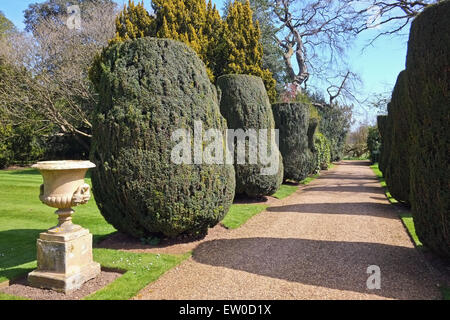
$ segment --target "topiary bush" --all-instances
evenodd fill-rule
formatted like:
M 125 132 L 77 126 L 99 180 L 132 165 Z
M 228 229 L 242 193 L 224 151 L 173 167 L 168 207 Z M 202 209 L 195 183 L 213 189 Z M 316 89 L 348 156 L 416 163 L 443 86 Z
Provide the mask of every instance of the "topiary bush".
M 450 25 L 447 20 L 450 15 L 450 1 L 443 1 L 425 9 L 412 23 L 408 45 L 408 51 L 406 65 L 407 82 L 411 101 L 408 114 L 409 135 L 410 197 L 413 217 L 417 234 L 422 243 L 435 252 L 443 256 L 450 257 L 450 209 L 449 205 L 450 175 L 449 165 L 450 135 L 449 127 L 450 119 Z
M 288 179 L 296 181 L 300 181 L 306 178 L 309 174 L 311 169 L 310 166 L 312 154 L 309 148 L 308 139 L 309 115 L 310 112 L 309 105 L 301 102 L 296 102 L 292 103 L 276 103 L 272 107 L 276 128 L 279 129 L 279 145 L 280 151 L 283 157 L 284 173 L 284 180 Z
M 172 133 L 178 129 L 187 129 L 191 134 L 195 121 L 201 121 L 204 130 L 211 128 L 226 130 L 226 122 L 220 113 L 215 89 L 210 82 L 204 65 L 193 51 L 184 44 L 173 40 L 148 38 L 141 38 L 111 45 L 97 59 L 89 73 L 99 94 L 99 102 L 94 113 L 91 159 L 98 167 L 92 171 L 93 192 L 100 211 L 107 221 L 119 230 L 135 237 L 175 237 L 179 235 L 201 235 L 206 233 L 208 228 L 218 223 L 225 215 L 233 201 L 235 186 L 234 170 L 232 165 L 212 164 L 174 164 L 171 160 L 171 152 L 178 141 L 171 141 Z
M 409 131 L 408 116 L 409 104 L 411 103 L 406 72 L 402 71 L 399 75 L 393 91 L 391 101 L 388 107 L 388 115 L 387 122 L 391 131 L 389 145 L 389 159 L 385 166 L 385 171 L 384 175 L 388 189 L 393 197 L 397 200 L 409 205 L 409 191 L 410 187 L 409 174 L 409 150 L 408 137 Z
M 387 115 L 381 115 L 377 116 L 377 125 L 380 135 L 380 145 L 379 164 L 379 168 L 383 175 L 384 176 L 385 169 L 388 159 L 389 152 L 385 150 L 387 150 L 386 146 L 389 142 L 389 139 L 387 131 Z
M 270 103 L 262 79 L 255 76 L 237 74 L 220 76 L 217 80 L 217 85 L 220 91 L 220 109 L 222 114 L 227 120 L 228 128 L 233 129 L 241 129 L 245 131 L 249 129 L 274 129 L 275 125 Z M 236 160 L 236 152 L 234 164 L 236 175 L 236 194 L 245 194 L 251 197 L 257 197 L 274 194 L 278 189 L 282 182 L 283 178 L 283 160 L 277 146 L 274 151 L 268 148 L 268 153 L 276 152 L 278 156 L 278 169 L 276 174 L 270 175 L 261 175 L 261 168 L 267 166 L 262 164 L 259 158 L 257 164 L 249 164 L 249 153 L 253 153 L 257 150 L 249 151 L 248 145 L 246 145 L 245 164 L 238 164 Z

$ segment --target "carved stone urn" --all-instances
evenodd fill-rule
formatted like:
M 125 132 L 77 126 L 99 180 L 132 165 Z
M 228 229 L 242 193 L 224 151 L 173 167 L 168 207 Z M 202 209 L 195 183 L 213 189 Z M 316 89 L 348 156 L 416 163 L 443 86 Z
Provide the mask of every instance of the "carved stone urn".
M 73 207 L 87 203 L 90 198 L 90 186 L 83 181 L 88 168 L 96 167 L 92 162 L 71 160 L 69 161 L 47 161 L 39 162 L 31 167 L 38 169 L 42 174 L 44 183 L 40 187 L 39 199 L 47 205 L 59 209 L 55 212 L 58 216 L 58 224 L 47 231 L 40 234 L 37 244 L 37 269 L 28 274 L 28 281 L 31 286 L 50 289 L 66 293 L 80 288 L 83 283 L 97 276 L 100 272 L 100 265 L 92 260 L 92 234 L 86 229 L 72 223 Z

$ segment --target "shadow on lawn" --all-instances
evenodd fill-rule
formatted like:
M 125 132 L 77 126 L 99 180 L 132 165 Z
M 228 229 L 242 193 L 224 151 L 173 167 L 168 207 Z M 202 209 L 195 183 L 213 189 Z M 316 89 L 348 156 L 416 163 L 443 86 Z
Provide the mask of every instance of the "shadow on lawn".
M 41 229 L 16 229 L 12 230 L 0 231 L 0 276 L 7 276 L 3 273 L 8 272 L 8 270 L 1 270 L 24 264 L 36 260 L 36 240 L 41 232 L 46 231 Z
M 273 278 L 328 288 L 371 294 L 390 298 L 409 299 L 420 299 L 439 298 L 440 294 L 435 286 L 436 282 L 430 275 L 428 269 L 419 257 L 417 251 L 412 248 L 374 243 L 356 242 L 325 241 L 289 238 L 261 238 L 222 239 L 209 241 L 200 244 L 194 251 L 193 259 L 199 263 L 233 269 Z M 369 290 L 366 285 L 369 275 L 366 268 L 371 265 L 378 265 L 381 270 L 381 290 Z

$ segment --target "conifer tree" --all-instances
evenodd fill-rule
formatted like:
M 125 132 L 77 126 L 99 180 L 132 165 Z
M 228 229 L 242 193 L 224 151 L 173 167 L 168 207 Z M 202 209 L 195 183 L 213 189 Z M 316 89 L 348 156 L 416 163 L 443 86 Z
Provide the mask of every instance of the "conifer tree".
M 224 24 L 224 35 L 223 39 L 225 48 L 225 52 L 223 56 L 226 60 L 225 67 L 223 71 L 224 74 L 248 74 L 258 76 L 263 79 L 269 97 L 272 102 L 276 99 L 277 94 L 275 89 L 276 83 L 272 76 L 271 72 L 267 69 L 263 70 L 262 65 L 263 49 L 260 41 L 261 33 L 258 21 L 253 22 L 252 16 L 253 16 L 249 1 L 243 3 L 236 1 L 229 6 L 226 18 Z
M 123 11 L 117 16 L 116 21 L 116 36 L 110 42 L 114 43 L 124 41 L 129 39 L 133 39 L 140 38 L 147 36 L 151 36 L 151 31 L 153 28 L 154 19 L 150 15 L 144 7 L 143 1 L 138 3 L 137 5 L 134 4 L 134 0 L 129 0 L 128 5 L 129 6 L 125 5 Z
M 215 5 L 209 0 L 207 4 L 205 0 L 152 0 L 152 6 L 155 17 L 150 16 L 144 7 L 142 2 L 135 5 L 133 1 L 129 0 L 129 4 L 118 17 L 116 21 L 117 35 L 111 42 L 116 42 L 148 36 L 162 38 L 169 38 L 183 42 L 192 48 L 206 65 L 209 78 L 214 83 L 218 76 L 230 73 L 255 75 L 262 78 L 271 101 L 275 100 L 277 94 L 275 88 L 276 83 L 270 71 L 262 68 L 263 49 L 260 40 L 261 34 L 258 22 L 253 23 L 251 7 L 248 1 L 244 4 L 238 1 L 229 6 L 228 13 L 226 19 L 222 19 Z

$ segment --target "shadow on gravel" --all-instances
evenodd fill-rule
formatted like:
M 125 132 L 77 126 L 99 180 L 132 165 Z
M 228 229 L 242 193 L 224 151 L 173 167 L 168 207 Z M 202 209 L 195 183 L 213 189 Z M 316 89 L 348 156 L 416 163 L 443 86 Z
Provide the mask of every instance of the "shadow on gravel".
M 440 293 L 435 286 L 436 282 L 429 276 L 428 270 L 417 256 L 417 251 L 413 248 L 388 245 L 375 243 L 322 241 L 290 238 L 285 239 L 277 238 L 263 238 L 222 239 L 204 242 L 195 249 L 193 259 L 199 263 L 238 270 L 269 277 L 316 286 L 378 295 L 383 297 L 401 299 L 440 299 Z M 376 265 L 380 267 L 381 273 L 381 289 L 367 290 L 367 282 L 369 275 L 366 268 L 371 265 Z
M 366 186 L 363 185 L 365 184 L 358 184 L 356 185 L 351 185 L 353 186 L 346 185 L 319 187 L 313 186 L 305 188 L 305 191 L 315 191 L 315 192 L 319 191 L 324 192 L 334 192 L 338 193 L 342 192 L 357 193 L 364 193 L 383 194 L 384 190 L 380 187 Z
M 399 219 L 398 215 L 390 204 L 375 203 L 367 202 L 358 202 L 352 203 L 314 203 L 296 204 L 290 205 L 269 207 L 266 210 L 270 212 L 291 212 L 306 213 L 329 214 L 361 215 L 380 217 L 394 219 Z

